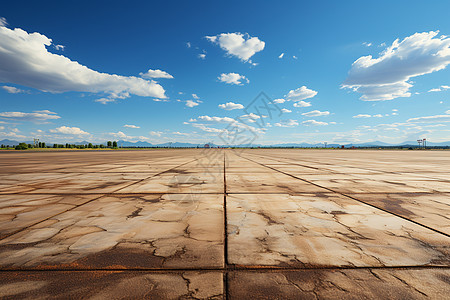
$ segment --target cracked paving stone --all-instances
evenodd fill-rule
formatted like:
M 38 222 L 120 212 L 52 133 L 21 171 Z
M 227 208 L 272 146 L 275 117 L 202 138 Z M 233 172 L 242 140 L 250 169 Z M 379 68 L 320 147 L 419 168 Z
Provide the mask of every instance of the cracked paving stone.
M 287 266 L 308 267 L 341 266 L 410 266 L 433 265 L 450 266 L 450 238 L 390 214 L 348 198 L 334 194 L 290 195 L 278 194 L 262 195 L 258 194 L 232 195 L 227 196 L 228 230 L 228 263 L 237 265 L 254 266 L 262 265 L 282 267 Z
M 54 217 L 46 221 L 0 241 L 0 265 L 2 269 L 21 268 L 47 269 L 52 268 L 120 268 L 188 268 L 223 267 L 224 262 L 223 243 L 223 195 L 174 195 L 162 194 L 164 195 L 120 196 L 107 196 Z
M 0 298 L 5 299 L 112 299 L 223 299 L 223 276 L 221 272 L 203 271 L 169 272 L 163 273 L 107 271 L 75 272 L 57 271 L 53 272 L 9 272 L 0 277 Z
M 256 272 L 244 271 L 231 272 L 228 276 L 229 287 L 228 294 L 228 299 L 246 299 L 250 294 L 252 299 L 442 299 L 447 298 L 450 293 L 450 270 L 446 269 L 373 269 L 335 270 L 299 270 L 274 272 L 260 271 Z

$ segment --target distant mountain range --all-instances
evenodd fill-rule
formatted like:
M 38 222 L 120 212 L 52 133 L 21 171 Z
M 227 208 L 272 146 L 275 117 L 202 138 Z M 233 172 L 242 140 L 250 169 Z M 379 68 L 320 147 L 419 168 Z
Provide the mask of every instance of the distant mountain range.
M 204 146 L 204 144 L 184 143 L 177 142 L 158 144 L 153 144 L 142 141 L 133 142 L 120 140 L 121 141 L 117 141 L 119 147 L 172 147 L 177 148 L 190 147 L 195 148 Z M 348 143 L 342 144 L 327 144 L 327 147 L 340 147 L 343 145 L 347 148 L 352 146 L 357 147 L 374 147 L 405 146 L 418 146 L 417 141 L 407 141 L 396 144 L 391 144 L 379 141 L 370 142 L 355 144 Z M 269 145 L 253 144 L 249 146 L 256 147 L 294 147 L 307 148 L 324 147 L 323 143 L 310 144 L 308 143 L 285 143 L 281 144 L 275 144 Z M 20 142 L 18 141 L 5 139 L 0 141 L 0 144 L 12 146 L 17 146 Z M 450 146 L 450 141 L 437 143 L 429 142 L 427 140 L 427 146 Z M 72 143 L 70 144 L 83 145 L 89 144 L 88 141 L 83 141 Z M 212 147 L 222 146 L 223 145 L 209 144 Z M 28 144 L 33 144 L 33 141 L 24 141 Z M 53 146 L 53 143 L 46 143 L 47 146 Z M 106 145 L 106 141 L 102 144 Z M 242 145 L 246 147 L 250 145 Z M 97 142 L 92 144 L 98 144 Z

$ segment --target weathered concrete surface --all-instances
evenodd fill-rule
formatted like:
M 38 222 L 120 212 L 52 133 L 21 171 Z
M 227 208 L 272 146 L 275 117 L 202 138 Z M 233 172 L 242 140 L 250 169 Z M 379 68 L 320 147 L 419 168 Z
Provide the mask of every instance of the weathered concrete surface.
M 0 297 L 17 299 L 56 298 L 85 298 L 220 299 L 226 295 L 229 299 L 366 298 L 420 299 L 425 297 L 441 299 L 450 293 L 450 153 L 443 151 L 276 150 L 163 149 L 159 150 L 113 151 L 0 152 Z
M 294 195 L 272 194 L 248 194 L 244 195 L 230 195 L 227 199 L 228 225 L 229 264 L 254 266 L 258 265 L 310 267 L 393 266 L 435 265 L 450 266 L 449 252 L 450 240 L 445 236 L 380 210 L 336 194 L 310 194 Z
M 9 269 L 13 268 L 54 269 L 68 268 L 87 269 L 110 268 L 200 268 L 223 267 L 223 197 L 219 195 L 200 195 L 196 197 L 183 195 L 131 195 L 129 196 L 106 196 L 99 199 L 56 216 L 0 241 L 0 267 Z
M 89 272 L 10 272 L 0 277 L 0 298 L 5 299 L 123 299 L 223 299 L 223 276 L 221 272 L 198 272 L 194 271 L 162 273 L 107 271 Z
M 347 270 L 306 270 L 271 272 L 260 271 L 256 272 L 243 271 L 239 272 L 231 272 L 228 279 L 229 283 L 228 296 L 233 299 L 246 299 L 250 294 L 252 299 L 447 299 L 450 292 L 450 271 L 440 269 L 373 269 Z

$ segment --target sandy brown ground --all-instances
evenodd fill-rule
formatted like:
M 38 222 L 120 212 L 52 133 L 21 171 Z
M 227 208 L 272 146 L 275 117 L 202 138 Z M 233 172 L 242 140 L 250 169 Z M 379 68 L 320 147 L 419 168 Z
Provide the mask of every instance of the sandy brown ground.
M 162 149 L 158 150 L 115 151 L 0 152 L 0 298 L 10 299 L 71 298 L 108 299 L 132 298 L 173 299 L 366 299 L 370 298 L 391 299 L 448 299 L 450 294 L 450 151 L 286 150 Z

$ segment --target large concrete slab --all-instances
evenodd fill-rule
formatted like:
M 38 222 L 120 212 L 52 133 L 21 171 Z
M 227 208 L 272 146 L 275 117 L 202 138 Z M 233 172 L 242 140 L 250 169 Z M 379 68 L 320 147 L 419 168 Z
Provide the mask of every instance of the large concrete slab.
M 228 279 L 229 284 L 228 297 L 232 299 L 246 299 L 250 294 L 252 299 L 447 299 L 450 292 L 449 280 L 450 276 L 450 271 L 445 269 L 370 269 L 348 270 L 304 270 L 275 272 L 251 271 L 231 272 Z
M 56 269 L 71 268 L 82 269 L 117 268 L 121 269 L 132 268 L 219 268 L 224 266 L 223 237 L 223 195 L 191 195 L 178 195 L 106 196 L 58 215 L 0 241 L 0 269 Z
M 279 267 L 294 266 L 301 267 L 402 266 L 412 266 L 431 265 L 450 266 L 450 238 L 393 215 L 348 198 L 333 194 L 288 195 L 282 194 L 261 195 L 255 194 L 233 195 L 227 197 L 228 227 L 228 263 L 247 266 L 263 265 Z
M 224 299 L 223 275 L 219 272 L 195 271 L 161 273 L 105 271 L 89 272 L 10 272 L 0 277 L 0 298 L 5 299 Z

